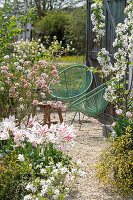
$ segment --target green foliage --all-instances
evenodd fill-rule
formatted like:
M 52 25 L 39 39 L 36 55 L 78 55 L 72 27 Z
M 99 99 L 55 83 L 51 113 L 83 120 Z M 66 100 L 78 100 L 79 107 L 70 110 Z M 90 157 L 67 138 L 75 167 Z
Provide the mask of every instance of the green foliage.
M 65 36 L 64 36 L 67 42 L 70 43 L 71 40 L 73 42 L 73 46 L 76 50 L 76 53 L 81 54 L 83 54 L 85 52 L 86 38 L 86 9 L 82 7 L 78 8 L 76 8 L 70 13 L 69 14 L 68 23 L 65 28 Z
M 18 155 L 14 152 L 13 151 L 9 158 L 9 156 L 5 154 L 3 158 L 2 156 L 0 159 L 0 199 L 9 200 L 18 200 L 23 199 L 24 195 L 28 192 L 25 191 L 25 187 L 29 181 L 32 181 L 34 176 L 33 172 L 31 171 L 31 167 L 29 161 L 27 160 L 23 162 L 19 161 L 18 159 Z
M 36 18 L 36 16 L 34 12 L 34 9 L 31 9 L 25 16 L 21 15 L 20 15 L 18 19 L 16 16 L 13 16 L 8 19 L 9 18 L 4 17 L 4 15 L 0 16 L 0 50 L 1 48 L 0 57 L 0 63 L 2 58 L 4 55 L 11 54 L 9 53 L 13 50 L 12 43 L 17 36 L 21 33 L 22 33 L 22 28 L 18 28 L 26 24 L 27 22 L 32 21 L 33 18 Z
M 53 11 L 47 11 L 46 16 L 45 16 L 38 22 L 37 22 L 36 26 L 37 30 L 39 30 L 43 35 L 53 37 L 53 36 L 57 36 L 58 41 L 63 39 L 65 26 L 67 24 L 68 18 L 68 13 L 65 11 L 55 11 L 51 10 Z
M 126 134 L 114 139 L 111 144 L 109 148 L 104 151 L 101 155 L 100 160 L 97 166 L 97 176 L 100 182 L 102 181 L 105 185 L 107 185 L 112 186 L 112 190 L 113 189 L 122 196 L 125 197 L 132 195 L 133 191 L 133 138 L 130 133 L 131 131 L 130 125 L 126 130 Z

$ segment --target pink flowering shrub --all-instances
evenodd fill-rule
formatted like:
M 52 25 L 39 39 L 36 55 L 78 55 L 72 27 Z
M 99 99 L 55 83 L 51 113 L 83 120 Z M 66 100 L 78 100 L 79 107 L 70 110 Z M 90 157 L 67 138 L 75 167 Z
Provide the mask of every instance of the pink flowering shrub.
M 15 60 L 11 57 L 8 59 L 4 59 L 0 68 L 0 118 L 10 117 L 8 116 L 11 115 L 15 115 L 15 117 L 19 122 L 20 123 L 26 115 L 31 115 L 29 114 L 33 112 L 37 105 L 39 100 L 42 101 L 42 98 L 44 98 L 51 92 L 53 91 L 49 91 L 48 86 L 52 80 L 52 84 L 55 84 L 58 78 L 58 72 L 55 66 L 42 60 L 36 61 L 33 63 L 28 60 L 24 61 L 19 59 Z

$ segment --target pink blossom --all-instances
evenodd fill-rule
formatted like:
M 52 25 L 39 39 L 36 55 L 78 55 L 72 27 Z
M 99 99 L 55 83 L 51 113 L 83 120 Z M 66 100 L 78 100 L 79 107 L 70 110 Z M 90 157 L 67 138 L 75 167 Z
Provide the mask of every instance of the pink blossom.
M 116 125 L 116 122 L 114 122 L 110 125 L 113 127 L 117 126 Z
M 43 66 L 47 66 L 48 64 L 48 63 L 42 60 L 41 61 L 40 59 L 39 64 Z
M 1 73 L 7 74 L 9 73 L 5 70 L 1 70 Z
M 53 64 L 52 67 L 55 71 L 56 69 L 56 68 Z
M 6 66 L 2 66 L 1 69 L 6 70 L 8 70 L 8 67 Z
M 9 84 L 9 81 L 5 81 L 6 84 Z
M 57 70 L 53 70 L 50 72 L 54 75 L 57 75 L 58 73 L 58 71 Z
M 28 82 L 23 78 L 20 80 L 25 83 L 26 82 Z
M 31 74 L 28 74 L 27 77 L 29 79 L 31 79 Z
M 48 93 L 53 93 L 53 90 L 48 90 Z
M 12 73 L 8 73 L 7 76 L 8 77 L 12 77 L 14 75 Z
M 33 75 L 37 73 L 35 70 L 31 72 Z
M 22 102 L 23 101 L 23 97 L 20 97 L 19 100 L 19 102 Z
M 59 76 L 57 74 L 57 79 L 59 79 Z
M 36 110 L 39 111 L 40 109 L 40 107 L 37 107 Z
M 55 103 L 51 102 L 50 105 L 51 107 L 55 107 Z
M 53 79 L 51 83 L 52 83 L 53 86 L 56 82 L 57 81 Z
M 14 86 L 10 88 L 10 91 L 15 91 L 16 87 Z
M 17 96 L 17 94 L 13 94 L 13 98 L 16 98 Z
M 28 88 L 28 84 L 27 82 L 24 86 L 24 88 Z
M 132 113 L 128 111 L 126 113 L 126 117 L 131 118 L 132 118 Z
M 122 109 L 118 109 L 115 111 L 117 115 L 122 115 Z
M 33 100 L 32 104 L 35 105 L 37 105 L 39 103 L 38 100 Z
M 29 65 L 30 63 L 30 61 L 26 61 L 25 60 L 24 65 Z
M 42 98 L 45 98 L 46 97 L 45 93 L 41 93 Z
M 41 87 L 43 90 L 47 90 L 47 86 L 46 85 L 42 85 Z
M 35 64 L 33 65 L 34 69 L 38 70 L 38 65 Z
M 28 92 L 27 91 L 26 96 L 30 96 L 30 92 Z

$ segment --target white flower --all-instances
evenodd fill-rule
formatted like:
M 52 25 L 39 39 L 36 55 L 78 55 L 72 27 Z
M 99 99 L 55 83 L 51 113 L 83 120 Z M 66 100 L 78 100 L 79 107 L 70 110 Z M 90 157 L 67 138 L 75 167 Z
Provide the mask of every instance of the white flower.
M 3 57 L 5 58 L 3 59 L 8 60 L 9 59 L 9 55 L 7 55 Z
M 25 161 L 25 159 L 23 155 L 24 154 L 20 154 L 19 153 L 18 158 L 21 162 Z
M 29 193 L 29 195 L 24 196 L 24 200 L 31 200 L 32 198 L 32 197 Z

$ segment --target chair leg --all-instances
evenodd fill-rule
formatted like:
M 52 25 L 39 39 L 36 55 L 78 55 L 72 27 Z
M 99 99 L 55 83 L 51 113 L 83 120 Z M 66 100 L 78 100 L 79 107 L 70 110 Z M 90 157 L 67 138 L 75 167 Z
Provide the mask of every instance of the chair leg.
M 73 123 L 75 118 L 78 111 L 76 111 L 73 118 L 71 122 L 71 126 Z

